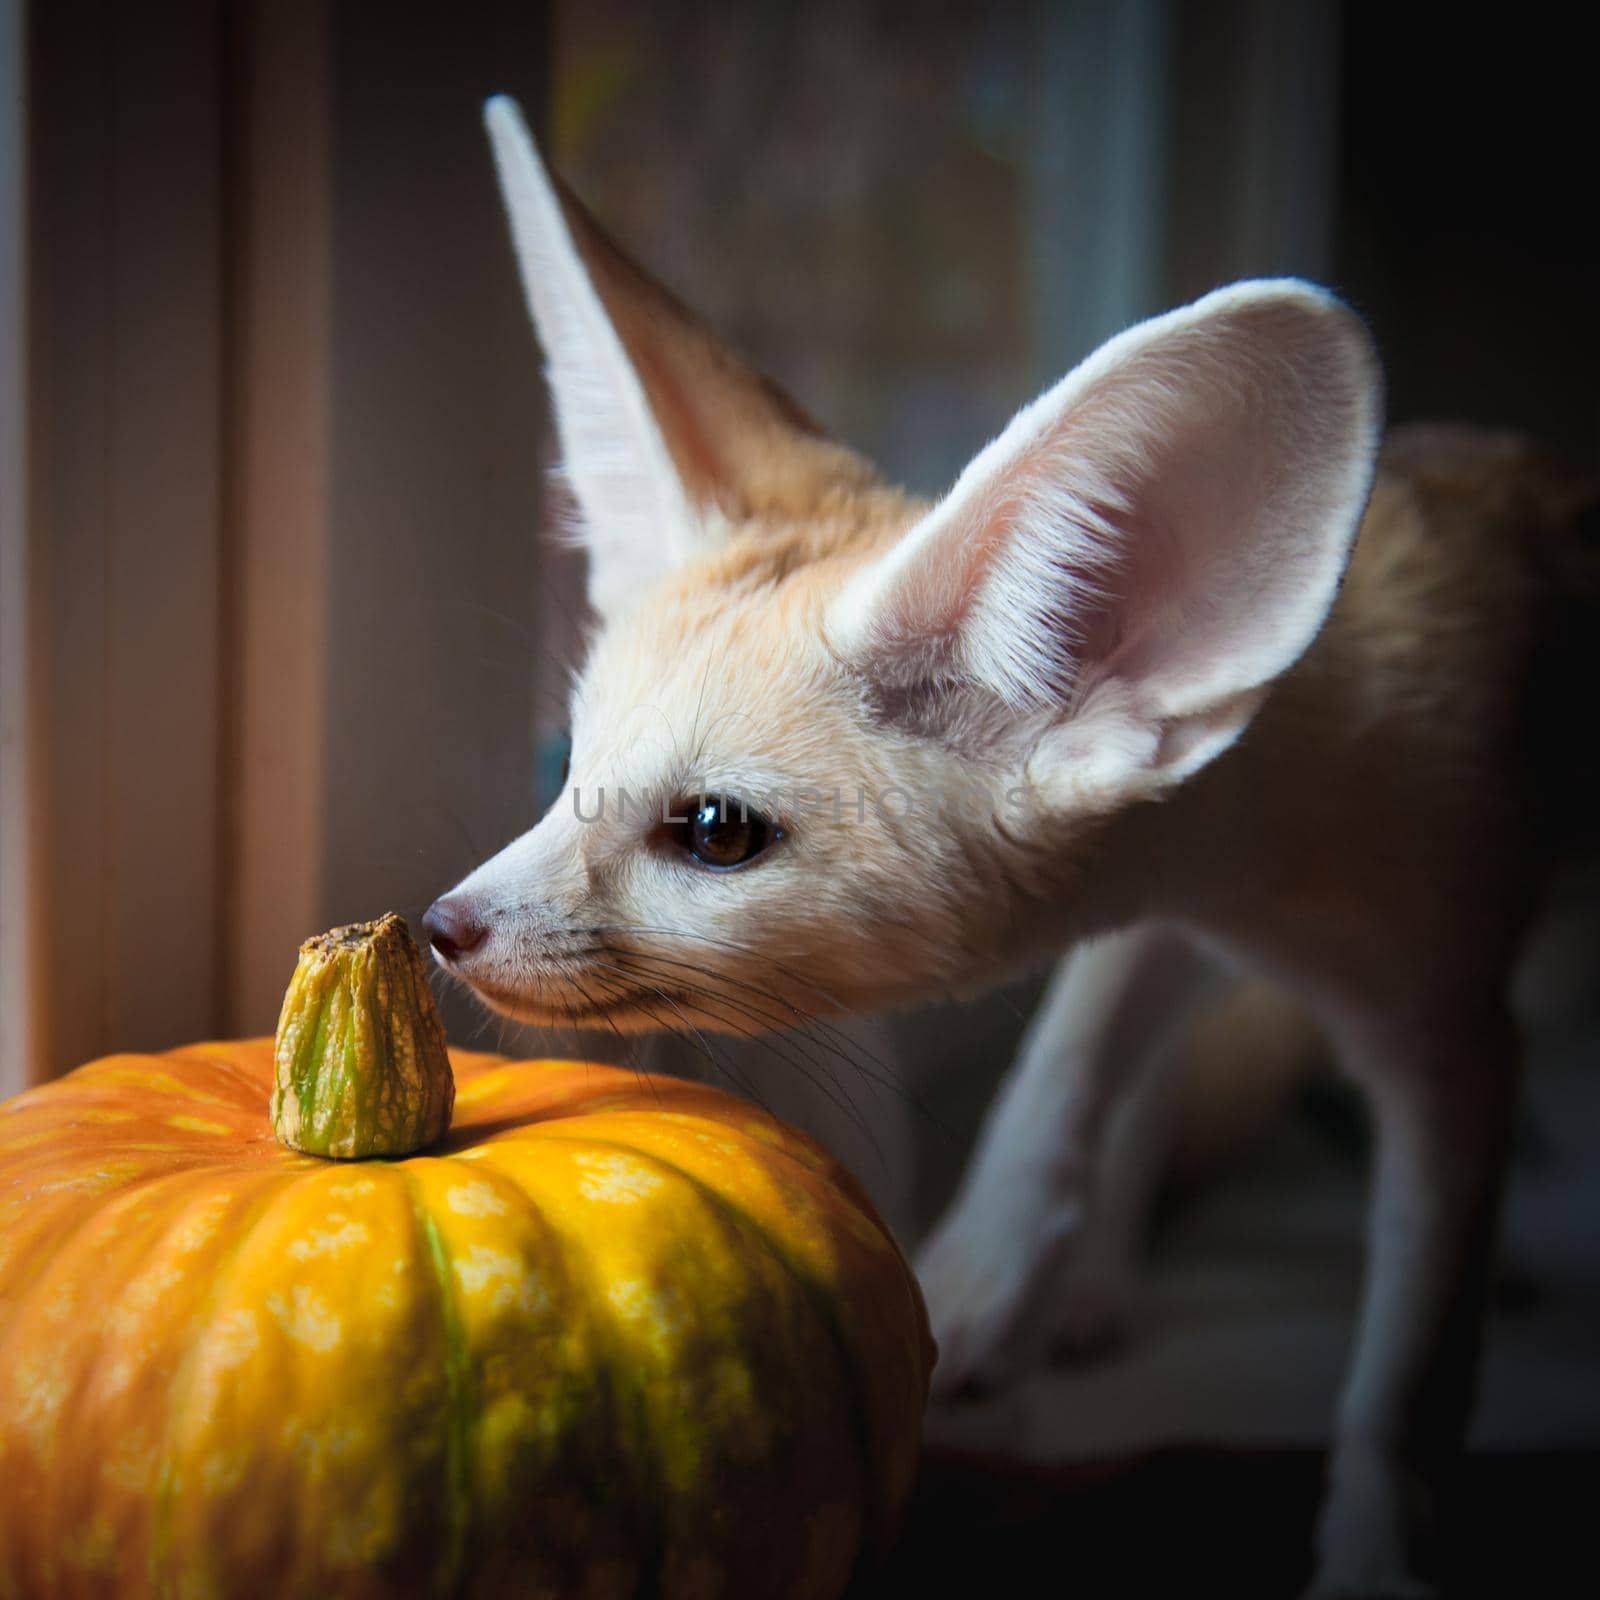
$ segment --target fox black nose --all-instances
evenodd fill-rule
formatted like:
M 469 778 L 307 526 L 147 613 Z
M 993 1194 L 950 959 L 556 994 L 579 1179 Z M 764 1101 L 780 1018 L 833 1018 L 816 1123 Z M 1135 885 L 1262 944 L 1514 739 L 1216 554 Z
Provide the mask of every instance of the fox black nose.
M 423 916 L 422 925 L 434 950 L 447 960 L 457 959 L 478 947 L 486 937 L 487 927 L 464 900 L 446 896 L 434 902 Z

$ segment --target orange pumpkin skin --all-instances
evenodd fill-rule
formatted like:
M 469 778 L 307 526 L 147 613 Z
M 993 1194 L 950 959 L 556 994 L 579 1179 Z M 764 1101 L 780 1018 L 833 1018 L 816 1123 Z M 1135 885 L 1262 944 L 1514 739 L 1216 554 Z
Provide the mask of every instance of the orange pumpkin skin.
M 740 1100 L 701 1086 L 580 1063 L 519 1062 L 455 1051 L 456 1121 L 444 1142 L 407 1160 L 330 1163 L 279 1146 L 268 1123 L 273 1043 L 259 1040 L 104 1059 L 0 1106 L 0 1596 L 624 1596 L 831 1597 L 894 1536 L 912 1481 L 933 1350 L 916 1284 L 887 1231 L 853 1180 L 815 1144 Z

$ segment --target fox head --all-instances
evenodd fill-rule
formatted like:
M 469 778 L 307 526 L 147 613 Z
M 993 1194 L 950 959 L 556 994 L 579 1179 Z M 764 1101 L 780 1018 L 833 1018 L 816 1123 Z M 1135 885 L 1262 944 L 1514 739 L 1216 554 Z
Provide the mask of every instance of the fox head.
M 1109 819 L 1181 786 L 1236 741 L 1273 683 L 1309 646 L 1332 603 L 1368 493 L 1380 423 L 1378 366 L 1362 323 L 1328 293 L 1294 279 L 1240 283 L 1119 335 L 1019 413 L 936 504 L 910 499 L 819 429 L 612 244 L 575 198 L 545 172 L 514 103 L 495 99 L 486 114 L 529 305 L 546 357 L 564 470 L 577 504 L 597 630 L 572 695 L 570 778 L 549 813 L 435 904 L 424 920 L 438 959 L 498 1010 L 527 1021 L 752 1032 L 993 980 L 1071 897 Z

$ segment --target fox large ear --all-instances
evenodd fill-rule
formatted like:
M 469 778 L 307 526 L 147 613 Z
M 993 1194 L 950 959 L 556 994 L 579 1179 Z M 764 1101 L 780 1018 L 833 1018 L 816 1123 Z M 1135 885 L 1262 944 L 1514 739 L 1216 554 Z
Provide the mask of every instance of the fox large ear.
M 1294 279 L 1241 283 L 1120 334 L 1024 411 L 966 469 L 946 499 L 840 593 L 826 623 L 835 650 L 866 677 L 883 712 L 948 737 L 1009 742 L 1047 793 L 1100 799 L 1156 789 L 1197 769 L 1237 738 L 1270 683 L 1305 651 L 1331 607 L 1368 494 L 1381 424 L 1381 381 L 1374 350 L 1363 324 L 1331 295 Z
M 798 515 L 832 483 L 870 480 L 872 471 L 859 458 L 827 439 L 796 404 L 719 342 L 688 310 L 621 251 L 559 179 L 553 181 L 541 162 L 517 104 L 505 96 L 487 102 L 485 114 L 528 303 L 545 354 L 564 469 L 578 503 L 590 564 L 590 600 L 602 614 L 622 609 L 641 586 L 710 548 L 729 521 L 769 513 Z

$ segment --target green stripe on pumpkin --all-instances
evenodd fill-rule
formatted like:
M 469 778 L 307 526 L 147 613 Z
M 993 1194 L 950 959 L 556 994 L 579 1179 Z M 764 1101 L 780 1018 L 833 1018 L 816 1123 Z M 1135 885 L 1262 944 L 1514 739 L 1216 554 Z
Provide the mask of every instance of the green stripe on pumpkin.
M 436 1580 L 437 1593 L 453 1595 L 460 1585 L 472 1512 L 470 1472 L 470 1434 L 473 1427 L 470 1360 L 455 1298 L 452 1263 L 438 1226 L 410 1185 L 414 1210 L 437 1285 L 445 1342 L 445 1372 L 447 1389 L 446 1454 L 444 1496 L 446 1532 Z

